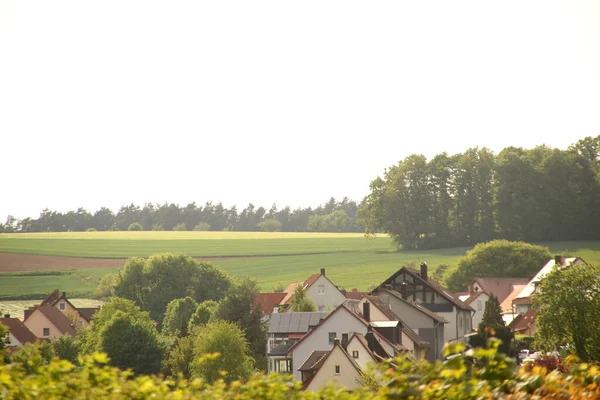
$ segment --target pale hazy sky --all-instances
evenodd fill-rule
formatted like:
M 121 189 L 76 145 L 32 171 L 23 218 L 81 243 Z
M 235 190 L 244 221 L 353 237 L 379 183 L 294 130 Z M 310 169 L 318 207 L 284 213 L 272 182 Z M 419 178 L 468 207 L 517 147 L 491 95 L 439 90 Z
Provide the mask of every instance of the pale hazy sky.
M 126 203 L 216 201 L 227 205 L 317 205 L 332 196 L 360 199 L 368 193 L 368 183 L 388 167 L 411 153 L 461 152 L 471 146 L 487 146 L 496 152 L 509 145 L 528 147 L 543 143 L 562 149 L 581 138 L 600 134 L 600 1 L 326 1 L 124 1 L 0 1 L 0 218 L 37 216 L 43 208 L 64 211 L 82 206 L 92 212 L 103 205 L 115 209 Z

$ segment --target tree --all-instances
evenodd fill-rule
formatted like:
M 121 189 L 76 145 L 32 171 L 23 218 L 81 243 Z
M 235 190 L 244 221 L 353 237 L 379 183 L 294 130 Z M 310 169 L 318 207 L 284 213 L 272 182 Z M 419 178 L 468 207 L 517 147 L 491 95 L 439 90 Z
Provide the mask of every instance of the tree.
M 600 268 L 581 263 L 577 265 L 571 265 L 561 268 L 556 268 L 542 280 L 539 293 L 534 296 L 533 305 L 537 310 L 536 331 L 536 343 L 546 350 L 558 350 L 563 346 L 568 345 L 575 350 L 576 355 L 584 362 L 600 363 L 600 332 L 598 328 L 600 324 L 600 284 L 599 286 Z
M 170 375 L 175 376 L 181 374 L 185 379 L 190 379 L 191 375 L 190 369 L 194 361 L 194 345 L 196 338 L 191 335 L 177 338 L 174 344 L 169 352 L 168 357 L 166 362 Z
M 129 225 L 127 230 L 130 231 L 143 231 L 143 229 L 142 225 L 137 222 L 134 222 Z
M 274 218 L 270 218 L 262 221 L 259 223 L 259 227 L 264 231 L 271 232 L 281 231 L 282 226 L 281 222 Z
M 117 274 L 109 274 L 103 276 L 100 280 L 96 288 L 95 298 L 99 299 L 106 300 L 112 296 L 114 288 L 117 278 Z
M 216 301 L 208 300 L 199 304 L 196 310 L 190 319 L 189 324 L 188 331 L 191 331 L 194 326 L 205 325 L 211 321 L 219 305 Z
M 50 342 L 53 350 L 57 357 L 70 362 L 75 365 L 79 365 L 78 356 L 80 350 L 79 343 L 76 338 L 75 338 L 70 335 L 63 335 L 54 339 Z
M 499 338 L 502 342 L 498 350 L 508 355 L 510 348 L 510 344 L 513 338 L 513 335 L 509 328 L 505 326 L 502 316 L 502 311 L 497 297 L 492 294 L 486 303 L 484 313 L 481 321 L 478 327 L 478 336 L 483 339 L 483 343 L 487 346 L 491 337 Z
M 316 311 L 316 307 L 314 303 L 310 299 L 306 297 L 306 292 L 301 284 L 298 284 L 294 290 L 294 294 L 291 306 L 293 312 L 312 312 Z
M 207 382 L 212 383 L 222 378 L 220 371 L 228 371 L 223 378 L 227 383 L 236 380 L 247 380 L 253 372 L 253 360 L 250 354 L 250 348 L 242 330 L 234 323 L 226 321 L 216 321 L 195 329 L 194 333 L 195 339 L 193 353 L 196 358 L 190 368 L 192 377 L 204 378 Z M 199 357 L 212 355 L 218 353 L 216 358 L 197 361 Z
M 173 229 L 175 231 L 185 231 L 187 230 L 186 225 L 185 223 L 180 223 L 176 225 L 175 225 Z
M 118 310 L 101 330 L 99 334 L 99 348 L 111 358 L 111 364 L 122 369 L 130 369 L 139 374 L 152 374 L 160 371 L 165 352 L 165 345 L 160 339 L 153 323 L 148 319 L 137 319 Z
M 200 222 L 194 227 L 194 231 L 210 231 L 211 229 L 211 225 L 205 222 Z
M 249 344 L 252 357 L 256 360 L 257 366 L 261 369 L 266 370 L 266 365 L 265 351 L 266 345 L 266 328 L 262 320 L 262 311 L 260 307 L 255 307 L 254 302 L 257 295 L 261 290 L 255 280 L 248 278 L 242 278 L 236 280 L 224 299 L 220 303 L 214 315 L 215 318 L 236 323 L 242 329 Z
M 198 308 L 198 304 L 189 296 L 182 299 L 175 299 L 168 304 L 165 315 L 162 328 L 162 333 L 166 335 L 182 337 L 183 336 L 187 336 L 189 322 L 192 317 Z
M 459 260 L 456 268 L 450 270 L 445 281 L 447 287 L 452 291 L 462 291 L 469 285 L 474 278 L 483 277 L 491 278 L 514 277 L 532 277 L 552 256 L 548 248 L 523 242 L 512 242 L 505 240 L 495 240 L 485 243 L 478 244 L 471 250 L 467 251 L 466 255 Z
M 161 325 L 168 303 L 183 296 L 188 296 L 198 303 L 207 300 L 220 300 L 227 292 L 230 285 L 230 279 L 225 273 L 208 263 L 199 262 L 188 256 L 170 254 L 156 254 L 145 260 L 141 258 L 131 258 L 119 272 L 113 293 L 117 296 L 133 300 L 141 309 L 150 313 L 151 318 Z

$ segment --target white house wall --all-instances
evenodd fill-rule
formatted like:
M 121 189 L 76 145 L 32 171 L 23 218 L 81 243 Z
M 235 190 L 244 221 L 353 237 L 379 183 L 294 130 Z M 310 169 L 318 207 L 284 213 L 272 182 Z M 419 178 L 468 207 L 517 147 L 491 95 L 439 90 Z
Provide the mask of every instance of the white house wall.
M 326 320 L 311 334 L 307 336 L 293 349 L 292 356 L 292 366 L 294 373 L 294 378 L 301 381 L 301 373 L 297 370 L 306 360 L 313 351 L 327 351 L 333 349 L 333 344 L 329 344 L 329 332 L 335 332 L 337 338 L 341 341 L 342 333 L 348 333 L 348 338 L 352 337 L 352 333 L 360 333 L 365 334 L 367 330 L 366 326 L 348 311 L 342 308 Z
M 489 299 L 488 294 L 482 293 L 469 305 L 475 309 L 475 313 L 473 314 L 472 321 L 472 326 L 477 328 L 482 319 L 485 308 L 485 305 Z
M 348 345 L 347 352 L 350 356 L 354 358 L 354 359 L 363 371 L 369 362 L 373 362 L 375 361 L 368 350 L 364 346 L 359 340 L 355 338 L 355 339 L 351 340 Z M 353 357 L 353 352 L 358 350 L 358 358 Z
M 328 312 L 345 302 L 346 298 L 325 276 L 321 275 L 306 291 L 306 296 L 315 303 L 317 310 L 318 311 Z M 319 294 L 319 286 L 323 286 L 324 292 Z
M 348 390 L 353 390 L 361 386 L 359 382 L 360 374 L 343 352 L 339 347 L 335 347 L 335 349 L 333 350 L 312 380 L 307 388 L 310 391 L 317 391 L 323 387 L 328 383 L 332 383 L 337 387 L 345 388 Z M 336 375 L 335 370 L 336 365 L 340 367 L 340 373 Z

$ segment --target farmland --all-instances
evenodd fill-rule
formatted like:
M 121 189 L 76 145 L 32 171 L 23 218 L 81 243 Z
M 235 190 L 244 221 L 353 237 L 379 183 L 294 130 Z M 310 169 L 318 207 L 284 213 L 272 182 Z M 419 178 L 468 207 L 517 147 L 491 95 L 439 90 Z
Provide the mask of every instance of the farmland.
M 327 274 L 335 283 L 348 289 L 355 288 L 365 290 L 382 280 L 406 263 L 426 261 L 434 271 L 441 264 L 453 265 L 469 248 L 460 248 L 420 251 L 395 251 L 390 239 L 384 235 L 366 239 L 362 234 L 226 232 L 88 232 L 74 233 L 0 234 L 0 271 L 13 271 L 0 274 L 0 299 L 37 299 L 55 288 L 83 297 L 91 296 L 100 278 L 106 274 L 116 273 L 128 257 L 139 256 L 145 257 L 159 252 L 176 252 L 207 260 L 234 276 L 248 276 L 257 279 L 263 290 L 270 291 L 277 286 L 304 279 L 321 268 L 326 268 Z M 554 253 L 580 255 L 590 263 L 600 262 L 600 242 L 558 242 L 547 244 Z M 36 255 L 36 262 L 29 265 L 27 259 Z M 17 268 L 10 268 L 16 261 L 21 260 Z

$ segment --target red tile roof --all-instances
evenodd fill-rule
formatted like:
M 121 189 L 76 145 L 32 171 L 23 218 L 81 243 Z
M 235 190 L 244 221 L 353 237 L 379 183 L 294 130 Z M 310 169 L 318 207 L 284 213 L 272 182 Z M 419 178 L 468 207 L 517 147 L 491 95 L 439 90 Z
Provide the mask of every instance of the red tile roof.
M 535 309 L 529 309 L 525 314 L 521 314 L 516 317 L 509 325 L 512 331 L 518 332 L 525 331 L 535 325 L 536 317 L 537 313 Z
M 525 278 L 475 278 L 472 284 L 477 283 L 481 288 L 483 292 L 489 295 L 495 295 L 498 299 L 499 303 L 501 303 L 510 295 L 513 290 L 515 285 L 527 285 L 531 279 Z
M 322 274 L 312 274 L 308 279 L 304 281 L 304 288 L 307 289 L 314 284 L 321 275 Z
M 50 306 L 42 306 L 35 309 L 40 311 L 62 334 L 69 334 L 72 336 L 76 336 L 76 332 L 71 321 L 59 310 L 57 308 Z M 29 317 L 34 314 L 32 312 Z
M 0 323 L 6 326 L 11 334 L 22 344 L 30 343 L 34 343 L 39 339 L 17 318 L 3 317 L 5 318 L 0 318 Z
M 267 315 L 271 315 L 273 311 L 274 306 L 280 304 L 286 296 L 287 294 L 283 292 L 279 293 L 259 293 L 255 299 L 254 303 L 255 307 L 261 306 L 262 308 L 263 314 Z

